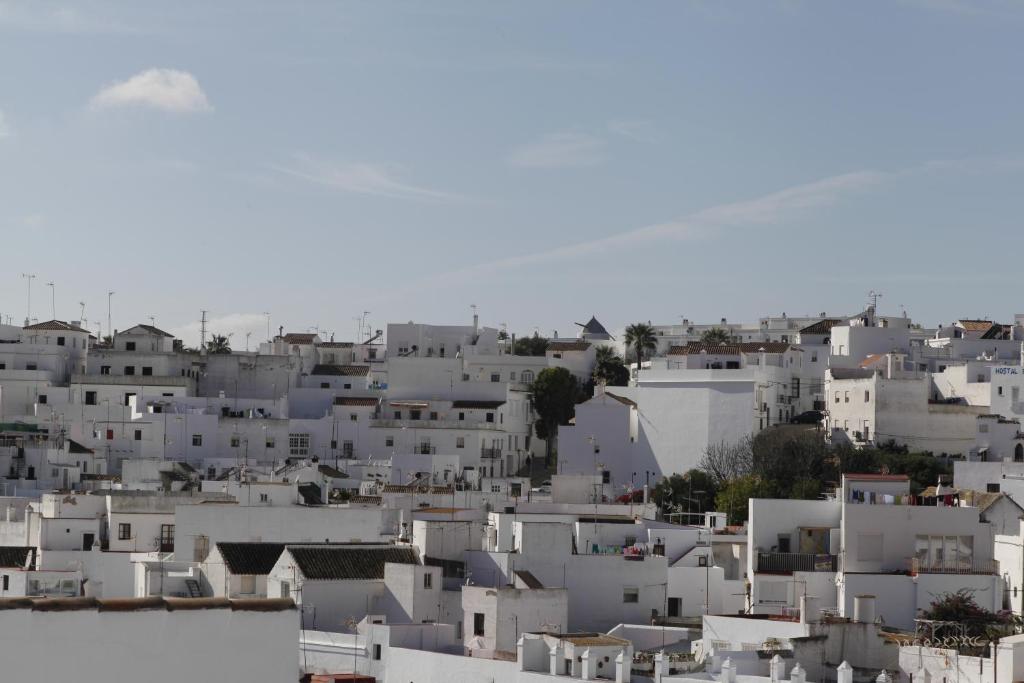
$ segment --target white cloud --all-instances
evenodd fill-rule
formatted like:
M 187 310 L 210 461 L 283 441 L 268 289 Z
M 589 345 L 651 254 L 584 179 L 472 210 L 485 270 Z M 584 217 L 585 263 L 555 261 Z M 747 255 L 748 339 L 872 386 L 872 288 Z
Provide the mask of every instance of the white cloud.
M 125 81 L 114 83 L 104 88 L 91 99 L 91 106 L 97 109 L 128 106 L 145 106 L 177 113 L 189 113 L 207 111 L 213 109 L 195 77 L 188 72 L 172 69 L 152 68 L 139 73 Z
M 4 112 L 0 109 L 0 139 L 4 138 L 9 137 L 13 134 L 10 126 L 5 116 Z
M 645 143 L 653 142 L 657 140 L 657 134 L 654 126 L 651 121 L 643 120 L 612 120 L 607 123 L 608 130 L 612 133 L 632 140 L 636 142 Z
M 604 158 L 605 140 L 587 133 L 575 132 L 562 132 L 545 135 L 541 140 L 514 149 L 507 158 L 508 163 L 514 166 L 530 168 L 555 168 L 592 166 L 600 163 Z
M 462 201 L 466 199 L 459 195 L 419 186 L 400 180 L 398 175 L 401 169 L 393 165 L 362 162 L 344 163 L 329 163 L 317 161 L 304 156 L 297 156 L 293 166 L 271 165 L 274 170 L 308 181 L 350 193 L 376 196 L 397 199 L 442 202 Z
M 260 342 L 266 341 L 267 331 L 267 317 L 259 313 L 235 313 L 208 319 L 206 327 L 208 341 L 211 334 L 230 335 L 230 344 L 233 350 L 245 350 L 246 344 L 246 333 L 251 333 L 249 340 L 249 350 L 256 350 Z M 183 325 L 163 329 L 167 331 L 183 341 L 186 346 L 198 347 L 200 340 L 201 324 L 197 320 Z M 158 318 L 156 327 L 162 327 Z

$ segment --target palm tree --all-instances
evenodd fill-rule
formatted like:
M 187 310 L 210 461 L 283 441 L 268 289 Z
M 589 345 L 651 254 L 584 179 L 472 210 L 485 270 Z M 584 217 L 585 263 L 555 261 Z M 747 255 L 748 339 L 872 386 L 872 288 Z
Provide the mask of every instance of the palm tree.
M 625 331 L 625 343 L 627 348 L 631 347 L 635 350 L 637 359 L 637 367 L 638 373 L 641 368 L 645 351 L 654 351 L 657 347 L 657 339 L 653 328 L 650 324 L 640 323 L 636 323 L 627 327 Z
M 230 345 L 229 337 L 223 335 L 213 334 L 210 340 L 206 344 L 206 350 L 208 354 L 230 354 L 232 351 Z
M 714 327 L 704 331 L 701 335 L 701 342 L 715 345 L 728 343 L 732 341 L 732 336 L 728 330 L 718 327 Z

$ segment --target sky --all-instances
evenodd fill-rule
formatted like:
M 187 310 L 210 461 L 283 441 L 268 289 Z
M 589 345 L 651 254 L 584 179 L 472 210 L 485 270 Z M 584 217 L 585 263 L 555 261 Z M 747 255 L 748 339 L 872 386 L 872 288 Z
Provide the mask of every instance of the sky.
M 907 314 L 928 326 L 962 317 L 1009 319 L 1024 308 L 1021 300 L 1024 198 L 1024 3 L 1013 0 L 771 1 L 563 2 L 389 2 L 0 2 L 0 254 L 0 317 L 24 321 L 30 284 L 32 318 L 84 319 L 107 330 L 107 300 L 114 329 L 152 322 L 196 344 L 201 310 L 236 349 L 266 338 L 268 325 L 351 340 L 363 315 L 372 329 L 393 321 L 469 324 L 474 304 L 482 323 L 516 332 L 570 335 L 593 314 L 613 331 L 635 321 L 752 321 L 763 315 L 857 312 L 876 290 L 882 312 Z

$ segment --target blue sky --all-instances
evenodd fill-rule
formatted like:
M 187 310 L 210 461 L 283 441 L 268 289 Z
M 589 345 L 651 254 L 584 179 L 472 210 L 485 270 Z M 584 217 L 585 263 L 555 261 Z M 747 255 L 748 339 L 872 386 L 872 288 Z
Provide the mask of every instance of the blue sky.
M 612 329 L 636 320 L 749 320 L 765 313 L 855 312 L 872 289 L 883 291 L 882 308 L 933 324 L 965 315 L 1010 319 L 1020 303 L 1024 161 L 1024 3 L 1005 1 L 811 2 L 405 2 L 212 3 L 0 2 L 0 247 L 7 256 L 0 280 L 0 312 L 20 321 L 26 314 L 26 272 L 33 273 L 33 317 L 49 319 L 52 280 L 60 319 L 78 319 L 81 300 L 90 321 L 106 320 L 106 291 L 113 290 L 114 327 L 149 321 L 192 338 L 200 309 L 208 309 L 213 329 L 265 337 L 267 310 L 274 328 L 327 330 L 349 340 L 364 309 L 374 327 L 389 321 L 467 322 L 475 303 L 486 324 L 507 323 L 514 332 L 575 333 L 571 323 L 595 314 Z

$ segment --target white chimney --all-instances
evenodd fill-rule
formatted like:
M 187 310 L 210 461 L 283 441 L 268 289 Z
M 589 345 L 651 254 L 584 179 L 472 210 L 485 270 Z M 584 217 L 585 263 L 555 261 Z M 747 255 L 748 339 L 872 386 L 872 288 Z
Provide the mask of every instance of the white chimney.
M 845 660 L 837 667 L 837 683 L 853 683 L 853 671 L 852 666 Z
M 726 658 L 721 667 L 721 674 L 720 679 L 721 683 L 736 683 L 736 667 L 731 658 Z
M 797 662 L 794 666 L 790 674 L 790 679 L 791 683 L 806 683 L 806 674 L 802 667 Z
M 875 595 L 857 595 L 854 599 L 854 614 L 853 619 L 854 623 L 871 624 L 875 622 Z
M 770 662 L 770 679 L 772 683 L 780 683 L 785 680 L 785 662 L 779 654 L 775 654 Z M 839 683 L 843 683 L 841 680 Z
M 818 623 L 820 619 L 820 610 L 817 597 L 803 595 L 800 599 L 800 623 L 805 624 Z
M 886 670 L 882 670 L 876 679 L 876 683 L 891 683 L 891 679 Z

